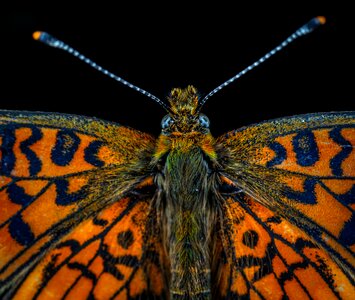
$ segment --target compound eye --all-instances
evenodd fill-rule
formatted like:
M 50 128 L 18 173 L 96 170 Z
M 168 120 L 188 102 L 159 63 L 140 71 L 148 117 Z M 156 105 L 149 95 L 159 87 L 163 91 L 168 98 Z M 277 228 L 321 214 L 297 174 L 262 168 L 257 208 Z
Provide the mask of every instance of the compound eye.
M 170 116 L 171 115 L 165 115 L 162 120 L 161 123 L 161 127 L 162 129 L 166 129 L 172 124 L 173 124 L 174 121 L 173 120 Z
M 201 127 L 205 128 L 209 128 L 210 122 L 207 116 L 202 114 L 200 114 L 199 117 L 199 123 L 201 126 Z

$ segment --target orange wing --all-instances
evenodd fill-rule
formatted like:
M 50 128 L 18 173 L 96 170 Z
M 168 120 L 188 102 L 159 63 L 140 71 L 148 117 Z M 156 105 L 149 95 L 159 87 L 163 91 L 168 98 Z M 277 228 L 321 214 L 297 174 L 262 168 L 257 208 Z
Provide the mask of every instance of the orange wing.
M 162 270 L 162 254 L 157 242 L 149 231 L 150 241 L 146 241 L 149 229 L 146 225 L 150 216 L 148 212 L 151 199 L 131 196 L 119 200 L 93 217 L 84 221 L 62 239 L 54 248 L 47 252 L 42 259 L 20 283 L 12 298 L 15 299 L 132 299 L 141 297 L 145 299 L 149 297 L 159 298 L 166 292 L 164 289 L 166 285 Z
M 355 293 L 354 285 L 355 263 L 355 219 L 354 215 L 355 201 L 355 113 L 329 113 L 299 116 L 271 121 L 248 127 L 230 133 L 218 139 L 217 144 L 221 156 L 225 157 L 223 168 L 227 182 L 240 188 L 248 197 L 247 201 L 242 197 L 234 197 L 237 201 L 228 209 L 234 233 L 235 259 L 244 253 L 240 241 L 244 229 L 239 230 L 237 226 L 244 226 L 249 231 L 245 239 L 255 240 L 255 231 L 261 246 L 249 255 L 259 263 L 259 277 L 255 277 L 256 269 L 241 260 L 237 260 L 239 265 L 244 263 L 243 268 L 252 268 L 241 277 L 232 273 L 234 289 L 242 288 L 244 284 L 249 285 L 250 295 L 255 294 L 255 299 L 269 298 L 267 293 L 273 293 L 272 299 L 281 299 L 281 295 L 286 295 L 291 298 L 298 294 L 305 295 L 303 299 L 318 299 L 327 295 L 328 299 L 337 298 L 350 299 Z M 233 224 L 242 218 L 245 225 Z M 278 287 L 274 286 L 272 282 L 278 282 Z M 231 209 L 238 204 L 241 208 Z
M 227 217 L 223 225 L 224 235 L 229 237 L 225 242 L 228 250 L 223 256 L 227 257 L 219 267 L 218 274 L 220 274 L 218 289 L 220 293 L 218 298 L 233 299 L 289 299 L 352 299 L 355 293 L 355 289 L 352 281 L 326 250 L 318 247 L 310 235 L 288 220 L 260 204 L 249 196 L 240 194 L 226 199 L 224 210 Z
M 146 177 L 149 160 L 154 147 L 154 139 L 150 136 L 119 125 L 90 118 L 42 113 L 0 111 L 0 200 L 1 204 L 0 217 L 0 295 L 4 298 L 11 297 L 26 278 L 30 278 L 43 262 L 44 256 L 48 257 L 50 251 L 62 243 L 62 238 L 87 219 L 123 197 Z M 92 231 L 92 236 L 97 232 Z M 22 287 L 26 288 L 26 282 Z

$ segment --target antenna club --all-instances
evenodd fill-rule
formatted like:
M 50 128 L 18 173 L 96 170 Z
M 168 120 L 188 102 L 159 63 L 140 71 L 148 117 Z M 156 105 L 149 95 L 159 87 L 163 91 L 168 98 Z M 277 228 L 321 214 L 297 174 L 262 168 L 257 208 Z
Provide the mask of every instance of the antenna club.
M 323 16 L 320 16 L 316 17 L 316 18 L 321 25 L 324 25 L 326 22 L 326 18 Z
M 35 31 L 32 35 L 33 39 L 36 40 L 40 40 L 41 37 L 43 33 L 42 31 Z

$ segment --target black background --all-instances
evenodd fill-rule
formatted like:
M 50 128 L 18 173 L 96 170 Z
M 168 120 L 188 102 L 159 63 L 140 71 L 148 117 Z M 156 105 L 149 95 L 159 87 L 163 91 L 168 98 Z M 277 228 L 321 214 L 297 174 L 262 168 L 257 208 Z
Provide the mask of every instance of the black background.
M 212 97 L 205 106 L 203 112 L 210 117 L 212 133 L 217 136 L 230 130 L 267 119 L 311 112 L 355 110 L 354 71 L 355 64 L 353 40 L 354 25 L 352 19 L 332 8 L 319 7 L 312 9 L 305 7 L 298 13 L 291 7 L 278 7 L 265 10 L 256 4 L 248 8 L 223 4 L 206 4 L 196 7 L 180 2 L 169 2 L 170 6 L 149 2 L 142 3 L 136 2 L 125 3 L 116 1 L 115 6 L 106 6 L 102 4 L 84 5 L 78 10 L 69 5 L 42 7 L 17 7 L 1 11 L 1 74 L 0 109 L 61 112 L 92 116 L 120 123 L 155 135 L 159 135 L 160 121 L 165 113 L 157 104 L 140 94 L 106 77 L 63 51 L 51 48 L 33 40 L 31 36 L 34 30 L 46 31 L 61 39 L 112 72 L 163 99 L 173 87 L 185 87 L 189 84 L 196 86 L 202 96 L 265 54 L 314 16 L 323 15 L 327 16 L 327 24 L 311 34 L 296 41 L 284 51 Z

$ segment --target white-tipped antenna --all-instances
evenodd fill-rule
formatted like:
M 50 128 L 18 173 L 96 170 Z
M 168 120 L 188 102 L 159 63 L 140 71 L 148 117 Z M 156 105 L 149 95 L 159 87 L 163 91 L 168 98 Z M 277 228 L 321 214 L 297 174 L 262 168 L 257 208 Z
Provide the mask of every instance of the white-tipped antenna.
M 278 46 L 272 50 L 255 62 L 234 76 L 217 87 L 209 93 L 203 98 L 199 104 L 199 111 L 209 98 L 216 93 L 245 74 L 259 65 L 284 48 L 296 39 L 311 32 L 320 25 L 325 24 L 326 19 L 322 16 L 319 16 L 312 19 L 307 23 L 301 27 L 290 36 Z
M 120 77 L 112 73 L 98 65 L 94 62 L 77 51 L 62 41 L 56 38 L 45 32 L 37 31 L 33 33 L 33 38 L 41 42 L 52 47 L 61 49 L 78 58 L 92 67 L 115 80 L 135 90 L 152 99 L 159 104 L 168 112 L 170 111 L 168 106 L 161 100 L 157 97 L 146 91 L 134 85 Z

